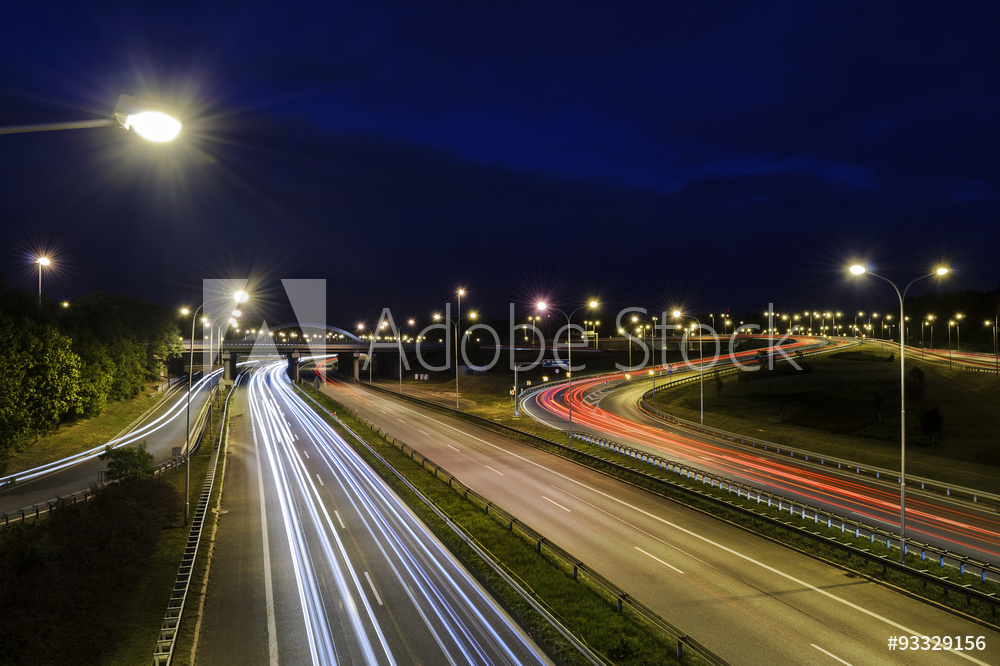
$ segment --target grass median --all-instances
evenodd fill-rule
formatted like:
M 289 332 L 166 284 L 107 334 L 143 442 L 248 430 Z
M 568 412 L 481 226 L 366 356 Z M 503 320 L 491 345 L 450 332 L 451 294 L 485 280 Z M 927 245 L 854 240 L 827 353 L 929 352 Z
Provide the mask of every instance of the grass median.
M 501 423 L 550 441 L 540 441 L 529 436 L 515 438 L 541 449 L 562 456 L 671 499 L 862 576 L 892 585 L 908 594 L 943 606 L 991 625 L 998 626 L 995 606 L 970 601 L 964 596 L 932 584 L 926 585 L 919 579 L 884 567 L 879 558 L 898 558 L 898 549 L 888 548 L 877 540 L 873 543 L 848 532 L 789 515 L 786 502 L 784 511 L 736 496 L 718 487 L 711 487 L 673 472 L 640 463 L 630 456 L 578 441 L 563 449 L 568 439 L 564 434 L 536 422 L 533 427 L 524 427 L 534 419 L 525 419 L 515 424 L 502 403 L 490 394 L 469 391 L 469 401 L 476 401 L 477 406 L 463 408 L 463 412 L 486 418 L 491 411 L 500 411 Z M 993 581 L 983 582 L 978 575 L 964 574 L 954 567 L 925 561 L 911 551 L 907 556 L 907 564 L 914 569 L 927 571 L 938 577 L 988 593 L 1000 595 L 1000 585 Z M 729 505 L 742 507 L 787 524 L 787 528 L 730 510 Z M 865 559 L 848 555 L 835 543 L 842 543 L 867 552 L 871 557 Z M 796 534 L 796 530 L 806 530 L 830 539 L 832 543 L 824 544 L 803 534 Z M 491 399 L 495 403 L 491 409 L 488 404 Z M 441 404 L 442 412 L 448 406 Z
M 307 394 L 328 409 L 335 412 L 397 471 L 429 498 L 434 504 L 482 547 L 571 630 L 597 652 L 618 664 L 675 663 L 676 645 L 674 640 L 627 609 L 618 612 L 616 600 L 582 578 L 573 579 L 572 564 L 558 560 L 544 549 L 539 553 L 534 542 L 529 541 L 477 505 L 461 496 L 431 472 L 389 444 L 331 398 L 310 388 L 302 388 Z M 356 449 L 470 570 L 488 587 L 523 624 L 535 640 L 548 647 L 560 662 L 566 664 L 584 663 L 576 652 L 514 591 L 488 566 L 428 507 L 389 469 L 365 447 L 356 445 Z M 701 663 L 700 659 L 687 651 L 681 663 Z M 323 414 L 335 428 L 340 428 L 336 421 Z M 357 443 L 346 433 L 348 442 Z

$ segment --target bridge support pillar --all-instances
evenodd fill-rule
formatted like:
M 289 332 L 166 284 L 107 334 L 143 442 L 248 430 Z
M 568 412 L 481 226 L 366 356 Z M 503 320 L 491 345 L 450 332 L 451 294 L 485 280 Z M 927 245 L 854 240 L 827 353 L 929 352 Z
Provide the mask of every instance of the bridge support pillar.
M 352 377 L 356 380 L 360 378 L 360 367 L 359 360 L 360 354 L 357 352 L 341 352 L 337 354 L 338 362 L 338 370 L 341 374 Z
M 299 363 L 300 353 L 296 351 L 285 353 L 285 355 L 288 361 L 287 372 L 290 379 L 294 382 L 298 382 L 299 378 Z
M 237 367 L 238 359 L 238 354 L 235 352 L 230 352 L 229 357 L 224 362 L 225 366 L 224 377 L 230 380 L 235 380 L 239 372 Z

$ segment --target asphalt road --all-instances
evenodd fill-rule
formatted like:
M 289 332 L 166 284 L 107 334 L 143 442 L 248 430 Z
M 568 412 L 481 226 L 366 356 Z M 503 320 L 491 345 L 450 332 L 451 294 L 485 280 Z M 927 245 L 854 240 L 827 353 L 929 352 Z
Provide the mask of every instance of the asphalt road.
M 105 448 L 101 446 L 52 464 L 0 478 L 0 513 L 15 514 L 19 509 L 40 503 L 46 509 L 45 502 L 57 497 L 64 497 L 85 489 L 99 480 L 99 473 L 106 469 L 106 464 L 97 458 Z M 115 447 L 133 445 L 144 442 L 158 464 L 170 458 L 173 447 L 184 447 L 186 440 L 187 412 L 186 383 L 168 393 L 145 417 L 143 421 L 108 443 Z M 208 398 L 209 386 L 207 381 L 196 382 L 192 392 L 190 405 L 192 429 Z M 15 478 L 16 483 L 8 483 Z
M 603 382 L 583 379 L 574 384 L 572 397 L 574 432 L 587 432 L 758 488 L 873 525 L 899 534 L 899 492 L 898 475 L 879 480 L 807 461 L 702 435 L 658 420 L 640 411 L 637 404 L 642 394 L 652 388 L 649 382 L 634 383 L 617 390 L 608 390 Z M 986 562 L 1000 561 L 1000 517 L 993 507 L 922 491 L 919 484 L 910 480 L 907 485 L 907 537 Z M 566 428 L 566 386 L 559 385 L 534 393 L 525 402 L 525 410 L 554 427 Z M 675 378 L 691 373 L 678 373 Z
M 255 371 L 246 390 L 241 389 L 233 407 L 218 532 L 215 536 L 204 618 L 198 633 L 196 661 L 204 664 L 351 663 L 380 664 L 515 664 L 548 663 L 548 659 L 367 465 L 290 391 L 282 362 L 265 371 Z
M 602 573 L 627 592 L 734 664 L 833 664 L 1000 663 L 1000 633 L 815 560 L 720 521 L 569 462 L 462 422 L 351 384 L 336 383 L 324 388 L 337 400 L 415 448 L 472 487 Z M 944 636 L 984 636 L 984 651 L 901 651 L 888 649 L 891 635 Z

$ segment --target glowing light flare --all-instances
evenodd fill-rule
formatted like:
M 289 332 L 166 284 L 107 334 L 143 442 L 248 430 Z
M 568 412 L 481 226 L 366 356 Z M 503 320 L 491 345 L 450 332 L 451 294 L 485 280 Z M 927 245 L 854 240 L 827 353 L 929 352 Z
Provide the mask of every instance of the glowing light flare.
M 149 141 L 157 143 L 163 143 L 171 141 L 179 135 L 182 125 L 179 121 L 165 113 L 157 111 L 144 111 L 134 114 L 117 114 L 122 127 L 127 130 L 132 129 L 143 138 Z

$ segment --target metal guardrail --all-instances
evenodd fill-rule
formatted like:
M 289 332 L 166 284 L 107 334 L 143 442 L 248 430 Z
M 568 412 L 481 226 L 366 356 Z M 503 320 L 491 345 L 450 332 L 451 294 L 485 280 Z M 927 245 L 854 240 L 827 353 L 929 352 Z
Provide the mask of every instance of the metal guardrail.
M 646 414 L 680 427 L 730 442 L 780 455 L 825 467 L 836 465 L 837 469 L 851 471 L 883 481 L 887 480 L 898 485 L 901 481 L 899 471 L 859 463 L 855 461 L 825 455 L 789 446 L 781 445 L 765 440 L 702 425 L 668 414 L 647 404 L 646 400 L 654 396 L 654 390 L 646 392 L 639 401 L 639 408 Z M 907 474 L 908 486 L 918 481 L 922 490 L 939 492 L 949 497 L 966 499 L 975 503 L 981 503 L 984 499 L 1000 506 L 1000 494 L 992 493 L 915 475 Z M 686 379 L 656 387 L 655 392 L 671 388 L 691 380 Z
M 233 384 L 224 404 L 220 421 L 218 440 L 215 444 L 214 454 L 210 460 L 199 498 L 191 522 L 188 539 L 183 552 L 180 566 L 173 586 L 152 658 L 152 664 L 156 666 L 169 665 L 172 660 L 193 571 L 200 545 L 204 522 L 215 481 L 216 471 L 224 437 L 227 432 L 226 421 L 230 401 L 238 385 L 238 379 Z M 202 435 L 209 419 L 203 420 Z M 213 395 L 208 404 L 215 400 Z M 200 445 L 201 437 L 197 439 Z
M 100 476 L 97 481 L 89 487 L 64 496 L 59 496 L 8 512 L 0 513 L 0 526 L 9 526 L 12 520 L 16 523 L 26 521 L 28 516 L 33 515 L 37 521 L 42 514 L 49 513 L 55 508 L 80 501 L 88 501 L 102 488 L 108 484 Z M 192 451 L 196 451 L 199 447 L 208 426 L 207 412 L 217 390 L 216 386 L 212 391 L 208 402 L 196 419 L 200 419 L 200 425 L 197 435 L 193 440 Z M 173 457 L 156 466 L 154 470 L 154 476 L 170 471 L 183 464 L 183 457 Z M 125 430 L 129 430 L 145 416 L 145 414 Z
M 882 565 L 884 571 L 889 569 L 921 580 L 925 584 L 934 584 L 943 589 L 945 594 L 952 593 L 965 596 L 970 603 L 974 599 L 990 608 L 994 617 L 1000 601 L 1000 596 L 974 589 L 967 584 L 957 583 L 933 574 L 926 570 L 919 570 L 861 548 L 844 543 L 794 524 L 771 517 L 743 506 L 656 475 L 617 463 L 541 437 L 439 404 L 374 386 L 369 386 L 373 390 L 424 406 L 433 408 L 498 433 L 511 435 L 522 441 L 535 442 L 587 460 L 594 468 L 609 467 L 620 473 L 637 475 L 650 484 L 662 484 L 672 489 L 739 513 L 749 518 L 841 551 L 864 562 L 876 562 Z M 847 534 L 849 525 L 858 534 L 880 534 L 878 528 L 853 522 L 826 512 L 819 512 L 805 505 L 762 492 L 752 487 L 721 479 L 726 483 L 728 492 L 743 496 L 749 491 L 755 494 L 750 500 L 780 502 L 779 511 L 788 506 L 790 517 L 796 512 L 818 524 L 822 516 L 834 528 L 833 520 L 840 520 L 841 532 Z M 939 566 L 952 565 L 962 573 L 977 573 L 985 582 L 987 574 L 995 576 L 1000 572 L 998 567 L 908 539 L 908 553 L 913 545 L 920 547 L 922 560 L 926 560 L 926 552 L 936 553 Z M 618 447 L 617 451 L 640 461 L 651 461 L 654 466 L 671 471 L 700 480 L 707 478 L 701 470 L 676 463 L 644 451 L 604 440 Z M 709 483 L 720 483 L 719 478 L 708 474 Z M 858 532 L 863 526 L 865 532 Z
M 486 514 L 492 513 L 508 524 L 509 532 L 517 531 L 533 543 L 540 554 L 543 548 L 572 567 L 574 580 L 580 575 L 585 575 L 594 585 L 608 594 L 616 601 L 619 613 L 626 606 L 644 620 L 657 627 L 675 639 L 677 646 L 677 659 L 682 658 L 685 645 L 706 662 L 718 666 L 725 666 L 729 663 L 691 636 L 637 600 L 578 558 L 520 520 L 515 516 L 480 494 L 412 447 L 330 398 L 338 407 L 363 423 L 378 436 L 404 453 L 409 453 L 410 458 L 431 471 L 433 475 L 468 500 L 480 506 Z M 557 630 L 586 654 L 591 651 L 564 627 L 556 626 Z M 324 410 L 362 443 L 368 446 L 354 431 L 335 415 Z M 520 585 L 514 585 L 524 599 L 536 605 L 537 601 L 531 593 L 522 590 Z M 430 506 L 436 509 L 432 501 L 421 493 L 400 475 L 401 479 Z M 457 533 L 471 545 L 476 545 L 472 537 L 462 530 Z M 439 511 L 440 516 L 457 531 L 461 529 Z M 488 553 L 482 552 L 485 560 L 493 566 Z M 394 468 L 382 459 L 389 468 Z

